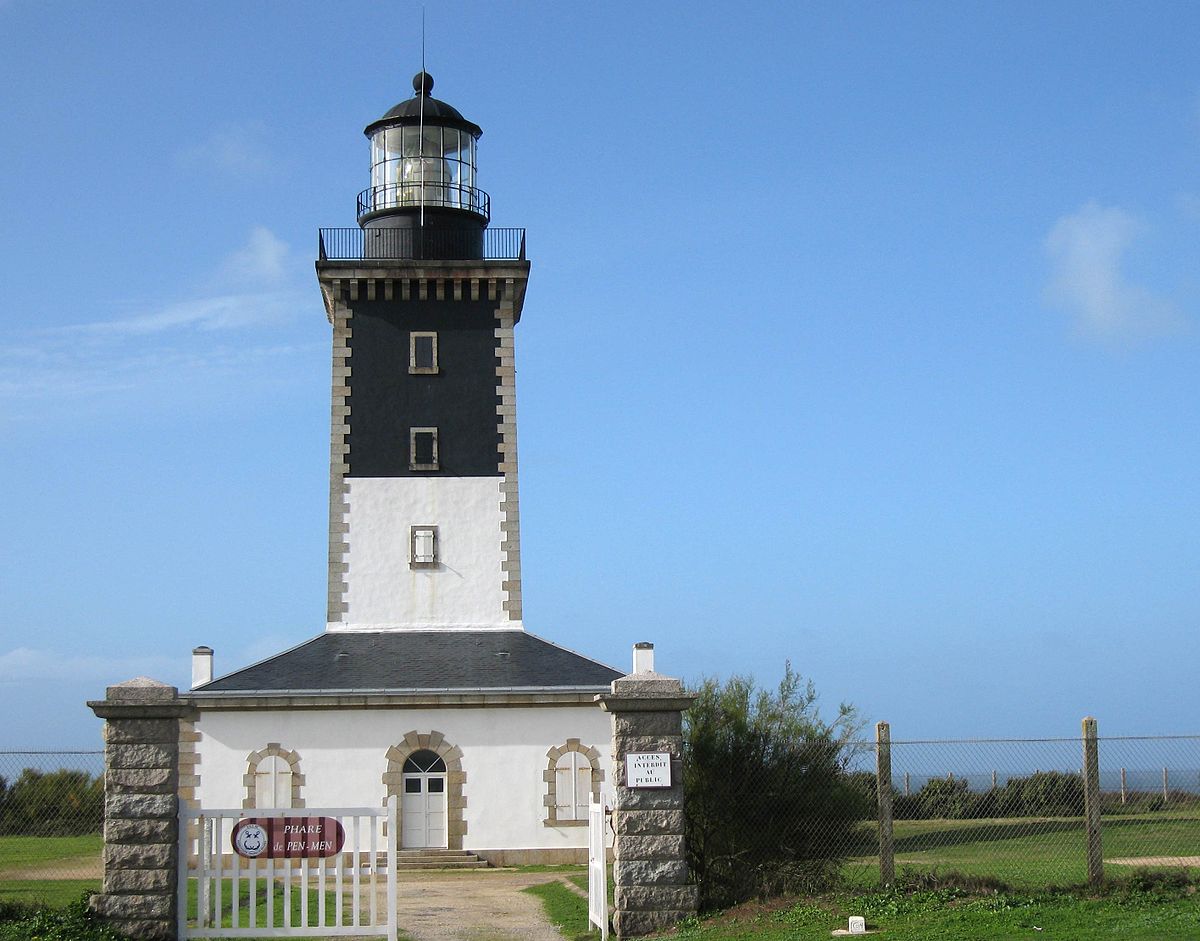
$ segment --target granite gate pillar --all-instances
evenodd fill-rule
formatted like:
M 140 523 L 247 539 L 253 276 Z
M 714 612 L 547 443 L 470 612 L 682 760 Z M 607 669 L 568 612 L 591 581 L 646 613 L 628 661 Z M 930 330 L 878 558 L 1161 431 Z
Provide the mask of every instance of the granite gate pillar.
M 635 649 L 635 672 L 612 682 L 610 693 L 596 697 L 601 707 L 612 715 L 615 798 L 613 816 L 615 833 L 613 930 L 619 937 L 628 937 L 658 932 L 695 913 L 699 889 L 690 883 L 684 845 L 684 811 L 682 713 L 695 698 L 685 692 L 680 680 L 653 672 L 653 646 L 640 643 Z
M 173 941 L 177 935 L 178 832 L 179 720 L 195 717 L 194 707 L 179 699 L 177 689 L 143 677 L 108 687 L 106 699 L 87 703 L 98 717 L 105 719 L 105 744 L 103 890 L 91 899 L 91 909 L 116 929 L 134 938 Z

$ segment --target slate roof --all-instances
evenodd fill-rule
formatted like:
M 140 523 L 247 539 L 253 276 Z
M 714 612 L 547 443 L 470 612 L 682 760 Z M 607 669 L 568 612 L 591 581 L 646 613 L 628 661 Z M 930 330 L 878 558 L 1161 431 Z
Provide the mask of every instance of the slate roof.
M 443 631 L 396 631 L 372 632 L 326 632 L 287 651 L 196 688 L 195 693 L 311 693 L 357 691 L 407 691 L 515 689 L 605 689 L 622 673 L 522 630 Z

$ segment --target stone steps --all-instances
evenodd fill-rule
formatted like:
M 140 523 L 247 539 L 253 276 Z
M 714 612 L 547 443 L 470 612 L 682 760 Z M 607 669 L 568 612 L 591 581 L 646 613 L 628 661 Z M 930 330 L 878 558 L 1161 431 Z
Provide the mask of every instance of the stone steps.
M 435 849 L 399 850 L 397 854 L 397 871 L 449 869 L 473 869 L 488 868 L 488 862 L 475 854 L 464 850 Z

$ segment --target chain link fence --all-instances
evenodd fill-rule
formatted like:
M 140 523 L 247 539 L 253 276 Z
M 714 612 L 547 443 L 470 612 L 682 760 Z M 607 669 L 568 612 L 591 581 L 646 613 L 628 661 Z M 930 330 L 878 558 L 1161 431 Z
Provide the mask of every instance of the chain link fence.
M 65 901 L 86 889 L 99 887 L 101 875 L 104 751 L 20 751 L 0 750 L 0 899 Z
M 942 741 L 893 741 L 890 746 L 892 793 L 892 850 L 896 872 L 954 871 L 970 877 L 1029 888 L 1080 884 L 1127 876 L 1138 869 L 1181 869 L 1200 876 L 1200 737 L 1095 738 L 1095 769 L 1088 775 L 1085 739 Z
M 718 908 L 755 895 L 815 892 L 838 886 L 865 889 L 890 884 L 927 888 L 952 883 L 969 888 L 1047 889 L 1137 878 L 1200 878 L 1200 736 L 1094 738 L 1094 774 L 1085 774 L 1086 739 L 889 740 L 885 723 L 880 741 L 794 743 L 764 764 L 732 769 L 713 783 L 702 801 L 689 795 L 689 853 L 707 908 Z M 741 808 L 726 818 L 719 811 L 720 802 L 740 802 Z
M 733 820 L 730 828 L 690 825 L 692 864 L 700 878 L 753 888 L 752 894 L 819 890 L 835 883 L 866 888 L 892 882 L 933 886 L 951 879 L 977 885 L 1034 889 L 1087 884 L 1098 866 L 1104 879 L 1115 881 L 1145 870 L 1200 877 L 1200 736 L 1099 737 L 1095 740 L 1096 768 L 1090 801 L 1083 738 L 952 740 L 886 738 L 882 741 L 809 742 L 773 764 L 769 774 L 751 767 L 731 768 L 695 804 L 712 818 Z M 0 751 L 0 898 L 38 898 L 100 885 L 103 822 L 103 751 Z

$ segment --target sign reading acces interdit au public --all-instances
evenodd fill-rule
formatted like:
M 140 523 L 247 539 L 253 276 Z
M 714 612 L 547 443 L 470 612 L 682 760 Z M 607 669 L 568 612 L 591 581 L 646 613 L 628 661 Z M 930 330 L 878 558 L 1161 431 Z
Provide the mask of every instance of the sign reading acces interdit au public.
M 670 753 L 627 753 L 625 757 L 626 786 L 632 788 L 666 788 L 671 786 L 671 774 L 670 770 L 671 758 Z
M 331 817 L 288 817 L 249 818 L 239 821 L 232 830 L 231 841 L 234 852 L 245 858 L 320 858 L 333 856 L 340 852 L 345 842 L 345 831 L 340 821 Z

